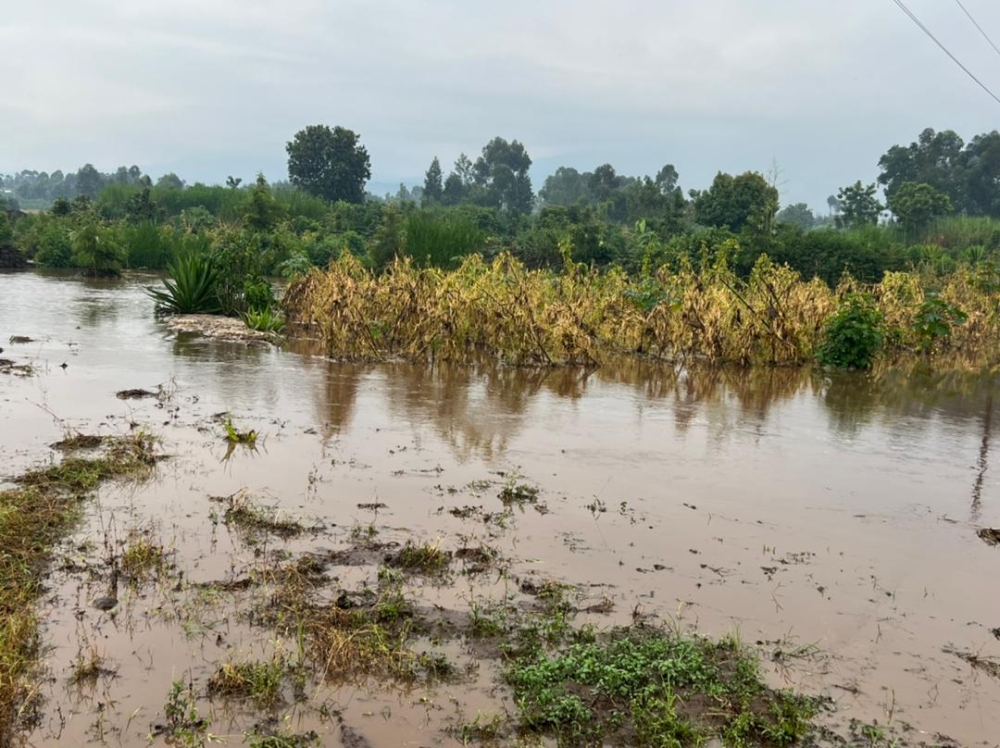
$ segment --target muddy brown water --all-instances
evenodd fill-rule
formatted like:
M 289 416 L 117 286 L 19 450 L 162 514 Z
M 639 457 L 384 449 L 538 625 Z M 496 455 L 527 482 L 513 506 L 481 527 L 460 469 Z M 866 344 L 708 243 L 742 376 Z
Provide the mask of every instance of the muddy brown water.
M 62 549 L 42 604 L 48 668 L 39 723 L 29 736 L 31 745 L 144 745 L 160 721 L 172 681 L 193 682 L 212 733 L 239 745 L 261 711 L 208 698 L 204 687 L 218 663 L 267 655 L 289 645 L 239 615 L 255 592 L 251 589 L 220 602 L 198 584 L 245 577 L 270 550 L 323 553 L 347 546 L 352 526 L 374 524 L 383 542 L 429 541 L 449 550 L 486 543 L 501 550 L 510 576 L 462 577 L 447 587 L 415 581 L 408 592 L 445 611 L 503 598 L 511 579 L 555 580 L 574 585 L 578 608 L 612 601 L 614 610 L 580 617 L 604 627 L 628 622 L 636 611 L 716 636 L 733 632 L 760 645 L 770 681 L 834 699 L 833 725 L 856 720 L 912 726 L 911 739 L 940 743 L 940 733 L 963 745 L 999 745 L 1000 682 L 955 651 L 987 661 L 1000 656 L 999 550 L 976 537 L 980 528 L 1000 527 L 1000 471 L 993 466 L 993 382 L 989 377 L 901 372 L 878 379 L 783 370 L 688 372 L 637 364 L 591 372 L 337 364 L 301 351 L 251 347 L 171 334 L 154 317 L 140 277 L 112 282 L 25 271 L 0 275 L 0 343 L 4 357 L 35 368 L 32 378 L 0 374 L 0 462 L 4 476 L 55 458 L 49 446 L 69 431 L 121 435 L 138 423 L 160 436 L 167 459 L 151 484 L 102 488 L 78 534 Z M 477 715 L 517 711 L 486 665 L 458 684 L 403 689 L 372 684 L 314 685 L 306 702 L 273 711 L 295 732 L 316 731 L 324 745 L 416 746 L 461 744 L 446 728 Z M 167 545 L 178 574 L 161 583 L 120 590 L 121 605 L 113 615 L 91 607 L 109 583 L 99 567 L 105 538 L 115 544 L 139 530 Z M 217 521 L 220 507 L 207 499 L 243 489 L 285 513 L 324 527 L 300 538 L 250 546 Z M 498 531 L 448 512 L 468 505 L 498 512 L 497 493 L 510 476 L 538 488 L 547 513 L 527 506 Z M 257 449 L 227 452 L 218 413 L 260 433 Z M 98 651 L 111 671 L 84 687 L 68 683 L 81 652 Z M 119 400 L 114 393 L 130 388 L 161 392 L 160 398 Z M 375 570 L 340 569 L 345 587 Z M 443 647 L 461 658 L 461 641 Z M 33 339 L 25 344 L 6 342 L 15 335 Z M 376 513 L 357 505 L 384 504 Z M 346 739 L 334 714 L 349 726 Z

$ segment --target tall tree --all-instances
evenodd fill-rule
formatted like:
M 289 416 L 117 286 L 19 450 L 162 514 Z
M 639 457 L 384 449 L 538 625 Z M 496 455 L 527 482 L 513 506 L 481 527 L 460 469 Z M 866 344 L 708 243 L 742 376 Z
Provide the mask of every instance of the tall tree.
M 104 185 L 104 178 L 100 172 L 91 164 L 86 164 L 77 171 L 76 178 L 76 191 L 78 195 L 82 195 L 94 199 L 97 197 Z
M 786 223 L 798 226 L 804 229 L 810 229 L 816 224 L 816 217 L 806 203 L 797 203 L 784 207 L 777 215 L 777 220 Z
M 698 223 L 708 226 L 726 227 L 737 233 L 745 228 L 764 233 L 769 231 L 779 204 L 779 193 L 760 173 L 750 172 L 735 176 L 719 172 L 709 189 L 695 195 L 694 202 L 695 218 Z
M 524 146 L 516 140 L 509 142 L 500 137 L 495 137 L 483 149 L 482 155 L 476 161 L 473 168 L 474 180 L 486 205 L 513 212 L 528 213 L 533 209 L 534 195 L 528 172 L 532 162 Z
M 836 218 L 836 227 L 841 228 L 857 228 L 867 225 L 877 224 L 879 216 L 884 207 L 877 198 L 877 185 L 873 183 L 864 187 L 860 180 L 853 185 L 840 189 L 837 198 L 840 211 Z
M 423 194 L 424 201 L 431 203 L 440 202 L 443 194 L 443 175 L 439 159 L 435 156 L 430 165 L 425 175 Z
M 156 183 L 157 188 L 168 189 L 180 190 L 184 188 L 184 181 L 179 176 L 172 172 L 160 176 Z
M 664 194 L 670 193 L 676 188 L 679 178 L 679 174 L 673 164 L 667 164 L 659 170 L 655 178 L 655 183 Z
M 539 192 L 539 197 L 548 205 L 559 205 L 566 206 L 575 204 L 582 199 L 586 200 L 589 196 L 587 180 L 587 175 L 581 174 L 577 169 L 570 167 L 558 167 L 555 172 L 547 177 L 542 188 Z
M 953 209 L 952 202 L 946 194 L 925 183 L 906 182 L 901 185 L 893 195 L 888 198 L 888 206 L 907 232 L 918 232 L 927 227 L 934 219 L 949 214 Z
M 351 203 L 360 203 L 364 201 L 365 185 L 371 176 L 370 161 L 367 150 L 360 143 L 358 135 L 351 130 L 338 126 L 332 129 L 324 125 L 312 125 L 298 132 L 287 145 L 289 178 L 292 183 L 310 193 L 331 201 L 343 201 Z
M 886 196 L 890 198 L 907 182 L 926 183 L 949 196 L 956 204 L 963 205 L 965 158 L 962 138 L 949 129 L 941 132 L 928 128 L 920 133 L 918 140 L 907 146 L 893 146 L 878 162 L 881 172 L 877 182 L 885 187 Z

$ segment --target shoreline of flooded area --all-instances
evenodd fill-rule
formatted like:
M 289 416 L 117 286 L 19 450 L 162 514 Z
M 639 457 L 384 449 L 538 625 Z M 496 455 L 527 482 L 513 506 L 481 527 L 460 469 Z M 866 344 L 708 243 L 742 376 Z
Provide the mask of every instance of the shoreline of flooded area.
M 879 377 L 788 369 L 681 371 L 638 363 L 595 371 L 340 364 L 296 353 L 173 334 L 157 321 L 139 280 L 101 281 L 22 272 L 0 275 L 1 357 L 32 366 L 33 376 L 0 375 L 0 455 L 8 477 L 56 458 L 49 445 L 73 433 L 123 436 L 143 428 L 157 437 L 164 456 L 151 483 L 102 486 L 75 535 L 60 548 L 41 605 L 49 671 L 31 744 L 135 744 L 159 733 L 174 682 L 191 685 L 190 700 L 215 734 L 237 742 L 265 720 L 326 745 L 458 745 L 479 713 L 516 721 L 517 708 L 494 663 L 468 637 L 418 631 L 415 654 L 437 653 L 460 666 L 461 679 L 390 686 L 376 678 L 308 680 L 300 699 L 293 678 L 267 708 L 210 694 L 210 682 L 223 662 L 296 660 L 297 633 L 275 626 L 276 576 L 296 564 L 312 594 L 364 607 L 363 590 L 383 591 L 388 577 L 417 609 L 411 619 L 453 623 L 500 610 L 534 611 L 545 585 L 559 585 L 563 613 L 601 630 L 652 620 L 719 638 L 734 634 L 760 650 L 767 683 L 827 699 L 823 722 L 842 729 L 852 721 L 885 726 L 913 744 L 995 745 L 1000 726 L 1000 605 L 988 583 L 1000 551 L 976 536 L 979 529 L 1000 527 L 996 471 L 991 468 L 993 379 L 957 373 L 889 372 Z M 450 554 L 447 578 L 385 572 L 408 542 Z M 119 559 L 142 540 L 163 550 L 162 565 L 134 585 L 111 576 L 107 558 Z M 246 496 L 272 520 L 298 524 L 301 533 L 246 532 L 234 521 L 232 496 Z M 82 689 L 72 675 L 93 651 L 103 664 Z M 226 422 L 257 434 L 254 446 L 226 443 Z M 108 613 L 92 606 L 114 583 L 119 607 Z M 150 396 L 119 400 L 116 392 L 144 389 Z

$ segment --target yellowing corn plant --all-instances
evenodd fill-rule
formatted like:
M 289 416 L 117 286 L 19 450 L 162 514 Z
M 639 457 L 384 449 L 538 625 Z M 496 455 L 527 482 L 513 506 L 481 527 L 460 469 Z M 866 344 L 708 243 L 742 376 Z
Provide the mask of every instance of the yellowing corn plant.
M 409 259 L 398 259 L 382 274 L 373 273 L 347 252 L 325 270 L 314 270 L 291 284 L 283 301 L 289 320 L 318 334 L 330 356 L 347 360 L 402 360 L 472 362 L 489 356 L 514 365 L 593 365 L 624 356 L 748 365 L 794 365 L 811 361 L 826 324 L 848 293 L 862 291 L 871 294 L 897 351 L 917 347 L 917 320 L 929 314 L 921 279 L 915 274 L 889 273 L 879 285 L 863 288 L 848 277 L 834 290 L 819 280 L 805 281 L 794 271 L 761 256 L 748 278 L 740 278 L 729 268 L 722 251 L 718 261 L 698 271 L 686 264 L 674 272 L 665 267 L 637 278 L 616 270 L 602 272 L 567 261 L 563 273 L 528 269 L 506 253 L 489 262 L 474 254 L 453 271 L 416 268 Z M 937 297 L 968 315 L 938 347 L 993 347 L 998 325 L 996 293 L 985 290 L 972 273 L 962 270 L 944 280 Z

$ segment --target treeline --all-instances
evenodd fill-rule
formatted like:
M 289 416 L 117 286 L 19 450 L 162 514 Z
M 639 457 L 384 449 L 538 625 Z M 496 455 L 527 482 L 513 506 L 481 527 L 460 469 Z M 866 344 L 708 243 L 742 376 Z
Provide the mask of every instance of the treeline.
M 877 282 L 886 271 L 925 265 L 943 273 L 961 264 L 993 261 L 1000 244 L 1000 198 L 988 180 L 1000 180 L 1000 133 L 981 134 L 967 145 L 953 133 L 926 130 L 913 145 L 892 147 L 880 161 L 879 183 L 848 185 L 828 200 L 829 217 L 818 217 L 803 203 L 782 208 L 774 182 L 758 173 L 718 174 L 708 189 L 683 191 L 676 168 L 668 164 L 645 176 L 624 176 L 608 163 L 583 172 L 564 166 L 548 177 L 536 195 L 530 177 L 531 158 L 522 143 L 497 137 L 488 142 L 475 161 L 462 153 L 446 176 L 438 158 L 430 163 L 423 185 L 380 200 L 364 191 L 370 176 L 370 159 L 357 134 L 345 129 L 314 126 L 300 131 L 288 145 L 290 181 L 271 185 L 261 177 L 248 186 L 230 176 L 225 186 L 187 185 L 172 173 L 154 182 L 135 166 L 104 175 L 87 166 L 72 176 L 27 172 L 4 180 L 17 195 L 56 195 L 49 211 L 18 218 L 0 232 L 37 264 L 59 267 L 80 266 L 99 273 L 118 267 L 158 269 L 189 253 L 210 255 L 221 247 L 245 246 L 254 259 L 255 275 L 291 275 L 349 253 L 373 269 L 385 268 L 396 256 L 410 256 L 419 264 L 455 268 L 465 256 L 476 252 L 488 258 L 507 251 L 530 268 L 560 268 L 568 261 L 641 273 L 663 265 L 713 263 L 723 251 L 738 272 L 748 274 L 761 254 L 834 286 L 846 270 L 861 281 Z M 83 233 L 109 251 L 105 262 L 73 247 Z

